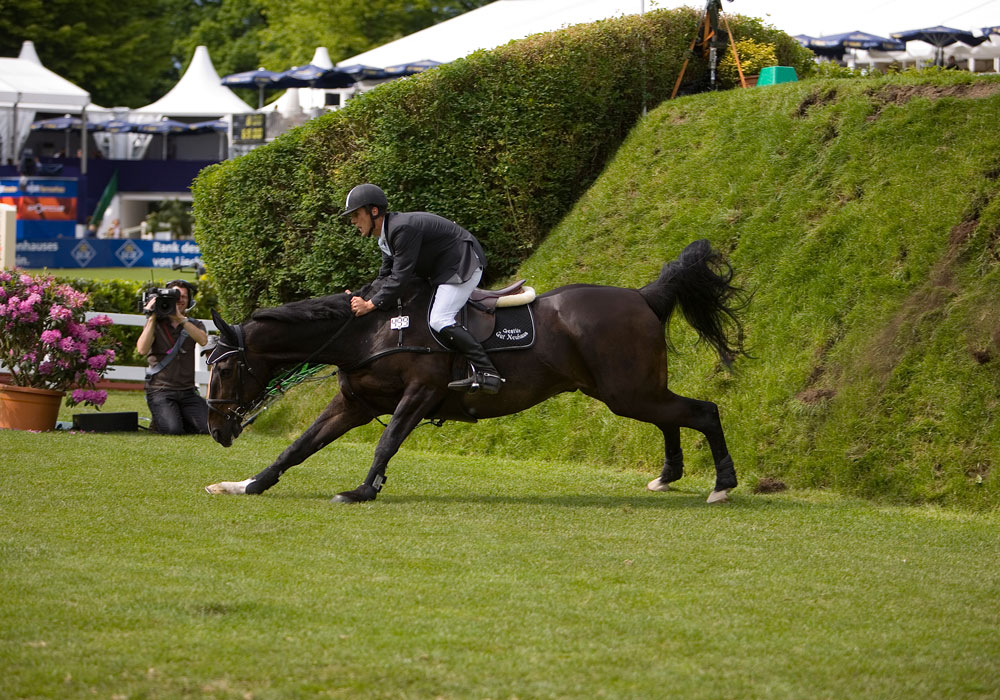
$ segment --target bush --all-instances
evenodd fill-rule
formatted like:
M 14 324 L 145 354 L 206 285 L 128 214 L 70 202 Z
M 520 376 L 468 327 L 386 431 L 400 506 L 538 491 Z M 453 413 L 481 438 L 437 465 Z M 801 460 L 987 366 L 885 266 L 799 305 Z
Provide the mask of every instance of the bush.
M 226 313 L 240 318 L 256 308 L 358 286 L 373 277 L 380 261 L 373 241 L 360 239 L 337 215 L 350 188 L 363 181 L 376 182 L 387 191 L 392 210 L 429 210 L 457 221 L 482 240 L 488 256 L 487 284 L 512 273 L 596 178 L 641 113 L 669 96 L 701 16 L 690 8 L 601 21 L 513 42 L 492 51 L 483 51 L 412 78 L 386 84 L 348 103 L 343 109 L 307 123 L 242 158 L 205 169 L 193 184 L 196 236 L 217 281 Z M 790 37 L 755 20 L 732 16 L 729 20 L 735 36 L 773 44 L 779 61 L 805 75 L 812 69 L 812 54 Z M 689 66 L 685 78 L 692 87 L 705 83 L 706 65 L 698 59 Z
M 842 79 L 851 78 L 855 79 L 864 78 L 876 78 L 880 77 L 880 73 L 876 71 L 866 73 L 858 69 L 853 69 L 846 66 L 842 66 L 835 62 L 831 61 L 823 61 L 818 64 L 813 76 L 820 79 Z
M 774 45 L 767 43 L 760 43 L 751 38 L 734 42 L 740 63 L 739 67 L 744 77 L 759 74 L 762 68 L 779 65 Z M 719 62 L 718 71 L 720 83 L 725 87 L 735 87 L 740 85 L 739 71 L 737 70 L 736 59 L 732 50 L 729 50 Z

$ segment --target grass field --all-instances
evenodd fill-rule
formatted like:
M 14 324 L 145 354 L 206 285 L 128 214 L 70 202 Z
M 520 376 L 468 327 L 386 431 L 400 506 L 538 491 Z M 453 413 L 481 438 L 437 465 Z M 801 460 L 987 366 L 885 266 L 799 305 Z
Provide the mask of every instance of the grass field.
M 652 474 L 594 464 L 505 460 L 402 450 L 390 467 L 388 484 L 378 502 L 334 507 L 328 497 L 361 481 L 371 457 L 371 446 L 340 441 L 295 469 L 263 497 L 211 497 L 201 489 L 208 483 L 253 475 L 288 444 L 250 430 L 226 451 L 207 438 L 0 431 L 0 568 L 0 697 L 9 698 L 663 698 L 994 698 L 1000 696 L 1000 537 L 1000 514 L 932 508 L 885 507 L 813 490 L 754 496 L 750 483 L 735 491 L 728 506 L 706 506 L 709 480 L 687 476 L 675 493 L 652 494 L 642 488 Z M 113 394 L 108 410 L 137 410 L 142 394 Z
M 210 497 L 203 485 L 254 475 L 288 445 L 294 425 L 308 422 L 333 391 L 332 381 L 297 389 L 226 451 L 206 437 L 0 432 L 0 698 L 705 698 L 1000 698 L 1000 511 L 995 504 L 1000 366 L 996 344 L 1000 215 L 995 118 L 1000 90 L 939 97 L 904 76 L 896 83 L 796 84 L 677 100 L 650 113 L 597 184 L 522 270 L 542 291 L 566 280 L 641 286 L 692 237 L 705 235 L 726 250 L 757 297 L 746 318 L 756 356 L 729 375 L 677 324 L 670 380 L 677 391 L 718 401 L 742 484 L 725 507 L 704 504 L 711 482 L 704 440 L 683 431 L 691 474 L 667 495 L 643 490 L 663 453 L 657 430 L 621 419 L 581 395 L 563 395 L 514 418 L 418 431 L 390 465 L 386 489 L 375 503 L 346 507 L 329 504 L 332 494 L 358 485 L 368 469 L 378 426 L 365 427 L 316 455 L 261 497 Z M 142 392 L 113 394 L 106 409 L 147 412 Z M 754 494 L 754 483 L 770 475 L 802 487 L 771 495 Z M 882 500 L 864 502 L 841 494 L 852 491 Z M 905 499 L 948 505 L 904 506 Z

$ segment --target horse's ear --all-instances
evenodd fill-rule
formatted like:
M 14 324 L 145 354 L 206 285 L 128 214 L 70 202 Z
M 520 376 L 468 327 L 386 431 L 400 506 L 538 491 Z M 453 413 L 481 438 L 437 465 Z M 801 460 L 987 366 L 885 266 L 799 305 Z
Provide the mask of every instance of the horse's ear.
M 211 313 L 213 321 L 221 336 L 231 340 L 235 339 L 235 334 L 233 330 L 222 318 L 216 310 L 217 309 L 212 308 Z

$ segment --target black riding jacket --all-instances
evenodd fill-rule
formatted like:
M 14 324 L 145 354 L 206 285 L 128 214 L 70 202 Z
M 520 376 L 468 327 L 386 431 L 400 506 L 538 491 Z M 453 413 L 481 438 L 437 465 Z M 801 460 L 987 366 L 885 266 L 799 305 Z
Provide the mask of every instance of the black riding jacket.
M 418 212 L 398 213 L 388 211 L 384 223 L 384 247 L 382 251 L 382 266 L 372 288 L 375 292 L 370 300 L 379 308 L 389 308 L 396 303 L 401 285 L 413 276 L 424 278 L 434 285 L 465 282 L 469 279 L 478 267 L 486 268 L 486 256 L 478 240 L 469 232 L 454 222 L 432 213 Z

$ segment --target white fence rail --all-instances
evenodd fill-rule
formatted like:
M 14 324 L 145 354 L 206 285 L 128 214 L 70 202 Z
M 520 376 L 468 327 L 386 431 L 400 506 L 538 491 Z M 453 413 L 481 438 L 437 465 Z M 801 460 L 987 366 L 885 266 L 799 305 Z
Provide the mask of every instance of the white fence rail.
M 105 378 L 113 380 L 145 381 L 145 367 L 112 365 L 105 374 Z M 133 314 L 86 312 L 87 321 L 95 316 L 108 316 L 115 325 L 122 325 L 143 327 L 146 322 L 146 316 L 139 314 Z M 209 381 L 209 374 L 203 355 L 198 351 L 195 360 L 195 381 L 202 389 L 202 394 Z M 217 329 L 213 321 L 206 319 L 198 319 L 203 323 L 209 333 L 217 333 Z

